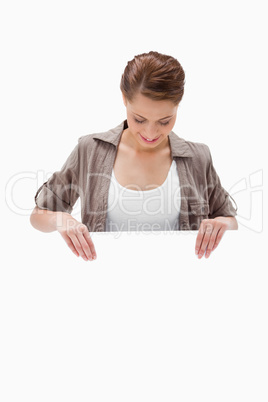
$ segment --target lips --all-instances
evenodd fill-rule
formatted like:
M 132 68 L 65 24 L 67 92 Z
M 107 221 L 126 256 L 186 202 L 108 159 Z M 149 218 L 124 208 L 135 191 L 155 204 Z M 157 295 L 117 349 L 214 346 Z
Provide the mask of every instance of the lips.
M 153 143 L 157 141 L 160 136 L 150 141 L 149 139 L 149 141 L 144 137 L 140 134 L 140 135 L 144 142 L 149 143 Z

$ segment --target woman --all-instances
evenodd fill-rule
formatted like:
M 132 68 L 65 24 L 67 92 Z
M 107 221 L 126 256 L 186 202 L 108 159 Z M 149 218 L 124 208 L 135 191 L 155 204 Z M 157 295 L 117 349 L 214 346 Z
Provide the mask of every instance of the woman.
M 64 164 L 60 171 L 54 173 L 38 190 L 35 196 L 36 206 L 31 216 L 31 223 L 36 229 L 46 232 L 57 230 L 62 236 L 70 248 L 77 256 L 81 255 L 86 260 L 96 259 L 96 252 L 89 231 L 156 230 L 198 230 L 195 247 L 196 253 L 200 259 L 204 254 L 207 258 L 216 247 L 227 229 L 237 229 L 236 211 L 230 201 L 230 196 L 222 186 L 213 165 L 208 145 L 187 141 L 178 137 L 172 130 L 176 121 L 178 106 L 183 96 L 185 75 L 182 67 L 176 59 L 170 56 L 151 51 L 136 56 L 127 65 L 121 78 L 120 86 L 128 118 L 116 127 L 105 132 L 86 135 L 79 138 L 78 143 Z M 81 197 L 81 208 L 82 224 L 70 215 L 77 198 Z

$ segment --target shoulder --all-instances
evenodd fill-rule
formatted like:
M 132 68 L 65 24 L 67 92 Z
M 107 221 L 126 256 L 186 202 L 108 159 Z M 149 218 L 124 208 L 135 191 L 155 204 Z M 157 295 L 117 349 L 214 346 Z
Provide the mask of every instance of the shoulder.
M 103 145 L 105 150 L 109 143 L 110 144 L 117 146 L 120 140 L 121 135 L 125 126 L 125 122 L 124 121 L 115 127 L 105 131 L 100 132 L 96 132 L 92 134 L 89 134 L 82 136 L 79 137 L 78 141 L 81 145 L 79 146 L 87 148 L 90 147 L 90 148 L 95 147 L 103 147 Z
M 104 131 L 106 132 L 97 132 L 83 135 L 78 138 L 78 147 L 80 152 L 84 152 L 88 153 L 93 152 L 98 148 L 101 143 L 101 142 L 106 140 L 109 139 L 109 131 Z M 102 141 L 98 141 L 98 140 L 102 140 Z
M 189 162 L 191 165 L 191 170 L 195 171 L 197 176 L 202 175 L 202 176 L 206 175 L 210 168 L 211 162 L 211 155 L 209 147 L 207 144 L 203 143 L 188 141 L 187 142 L 187 143 L 193 155 L 193 156 Z
M 97 136 L 105 135 L 106 132 L 101 132 L 103 133 L 96 133 L 81 135 L 78 139 L 79 144 L 81 144 L 81 146 L 86 146 L 84 145 L 90 144 L 94 142 L 94 137 Z
M 78 138 L 78 142 L 80 146 L 81 147 L 85 147 L 93 144 L 94 142 L 94 136 L 97 135 L 104 134 L 102 133 L 93 133 L 91 134 L 87 134 L 83 135 Z
M 186 142 L 193 155 L 196 159 L 200 159 L 201 161 L 205 162 L 210 160 L 211 156 L 210 150 L 208 145 L 204 143 L 199 142 L 187 141 Z
M 194 142 L 189 140 L 185 140 L 184 138 L 177 136 L 173 131 L 170 135 L 170 141 L 172 152 L 174 156 L 183 157 L 187 158 L 188 163 L 193 164 L 199 164 L 203 163 L 205 164 L 209 162 L 211 158 L 210 150 L 207 144 L 199 142 Z
M 210 170 L 212 161 L 210 150 L 207 144 L 200 142 L 196 142 L 184 139 L 174 134 L 170 137 L 173 157 L 175 156 L 179 157 L 185 166 L 186 170 L 198 181 L 203 180 L 207 175 Z

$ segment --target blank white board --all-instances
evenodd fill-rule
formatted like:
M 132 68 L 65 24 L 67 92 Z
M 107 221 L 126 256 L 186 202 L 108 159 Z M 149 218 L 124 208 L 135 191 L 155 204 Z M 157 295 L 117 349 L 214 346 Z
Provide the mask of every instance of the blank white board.
M 29 249 L 21 248 L 1 272 L 1 396 L 3 401 L 18 401 L 27 397 L 27 401 L 152 401 L 181 401 L 203 400 L 210 401 L 267 400 L 267 368 L 268 348 L 267 308 L 268 304 L 266 263 L 259 258 L 264 254 L 264 236 L 248 230 L 227 231 L 219 246 L 208 259 L 198 260 L 194 253 L 194 248 L 197 232 L 113 233 L 91 233 L 98 257 L 96 261 L 86 262 L 72 253 L 58 233 L 42 233 L 28 226 Z

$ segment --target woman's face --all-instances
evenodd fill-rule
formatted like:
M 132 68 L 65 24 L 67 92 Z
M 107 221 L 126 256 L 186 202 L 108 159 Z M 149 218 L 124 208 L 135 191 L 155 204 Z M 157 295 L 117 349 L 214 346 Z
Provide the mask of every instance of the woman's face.
M 174 126 L 175 125 L 178 105 L 176 106 L 170 101 L 165 100 L 157 101 L 152 100 L 139 93 L 135 97 L 133 102 L 130 103 L 123 95 L 123 100 L 127 110 L 128 131 L 131 138 L 132 144 L 137 151 L 149 151 L 150 149 L 155 150 L 160 149 L 167 145 L 168 135 Z

